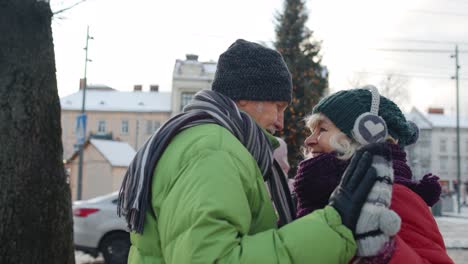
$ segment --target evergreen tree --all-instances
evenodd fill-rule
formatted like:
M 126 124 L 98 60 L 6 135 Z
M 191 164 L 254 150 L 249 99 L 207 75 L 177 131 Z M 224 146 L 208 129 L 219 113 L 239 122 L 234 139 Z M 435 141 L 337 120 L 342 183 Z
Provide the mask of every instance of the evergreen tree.
M 0 222 L 0 263 L 74 263 L 73 230 L 70 189 L 63 169 L 60 117 L 60 106 L 56 82 L 54 50 L 51 25 L 52 12 L 47 0 L 2 0 L 0 6 Z
M 309 132 L 303 120 L 311 111 L 313 107 L 318 101 L 328 87 L 328 74 L 325 67 L 321 65 L 321 58 L 320 53 L 321 43 L 313 38 L 313 32 L 307 28 L 305 24 L 308 18 L 307 12 L 305 6 L 305 1 L 301 0 L 285 0 L 283 13 L 276 15 L 276 38 L 275 47 L 283 56 L 292 74 L 293 88 L 293 97 L 291 105 L 287 108 L 284 115 L 285 127 L 281 135 L 285 140 L 288 145 L 288 157 L 292 170 L 290 170 L 291 174 L 295 173 L 298 162 L 303 159 L 301 152 L 301 147 Z

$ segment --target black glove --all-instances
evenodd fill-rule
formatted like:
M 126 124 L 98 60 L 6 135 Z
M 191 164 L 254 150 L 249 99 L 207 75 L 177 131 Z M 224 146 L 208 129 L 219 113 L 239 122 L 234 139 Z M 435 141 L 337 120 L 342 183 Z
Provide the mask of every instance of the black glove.
M 372 167 L 373 156 L 378 155 L 390 158 L 390 150 L 382 143 L 374 143 L 365 146 L 356 151 L 349 165 L 344 173 L 340 183 L 331 196 L 329 200 L 329 205 L 335 208 L 341 216 L 342 222 L 348 228 L 355 234 L 356 225 L 363 205 L 370 191 L 377 179 L 377 173 L 374 167 Z

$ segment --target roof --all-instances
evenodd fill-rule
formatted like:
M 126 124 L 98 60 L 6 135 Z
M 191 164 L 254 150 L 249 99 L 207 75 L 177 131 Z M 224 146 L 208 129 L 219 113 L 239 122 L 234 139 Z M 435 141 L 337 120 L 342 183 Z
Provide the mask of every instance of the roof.
M 404 114 L 408 121 L 409 120 L 414 121 L 412 122 L 416 123 L 420 130 L 421 129 L 430 129 L 432 128 L 432 124 L 431 123 L 424 115 L 424 114 L 415 108 L 412 108 L 411 112 Z
M 181 60 L 177 59 L 174 67 L 173 78 L 181 79 L 202 80 L 213 80 L 215 72 L 216 72 L 217 63 L 213 61 L 206 62 L 202 62 L 195 60 Z M 185 65 L 193 65 L 198 67 L 201 68 L 200 74 L 197 74 L 182 72 L 182 67 Z
M 456 128 L 456 116 L 452 116 L 441 114 L 426 114 L 426 118 L 431 122 L 434 127 L 455 128 Z M 460 122 L 459 124 L 460 128 L 468 128 L 468 119 L 463 117 L 460 117 Z
M 410 120 L 414 121 L 421 129 L 427 129 L 435 127 L 438 128 L 456 128 L 456 116 L 449 115 L 443 114 L 435 114 L 423 113 L 417 109 L 413 108 L 410 113 L 405 116 Z M 468 117 L 460 117 L 460 128 L 468 128 Z
M 128 92 L 108 90 L 86 90 L 86 102 L 85 107 L 87 111 L 103 111 L 136 112 L 171 112 L 171 92 L 150 92 L 136 91 Z M 82 104 L 82 90 L 72 94 L 61 98 L 60 101 L 62 110 L 81 110 Z
M 123 166 L 127 167 L 133 159 L 136 153 L 136 152 L 127 142 L 123 142 L 110 140 L 90 139 L 90 143 L 95 146 L 100 153 L 109 161 L 112 166 Z

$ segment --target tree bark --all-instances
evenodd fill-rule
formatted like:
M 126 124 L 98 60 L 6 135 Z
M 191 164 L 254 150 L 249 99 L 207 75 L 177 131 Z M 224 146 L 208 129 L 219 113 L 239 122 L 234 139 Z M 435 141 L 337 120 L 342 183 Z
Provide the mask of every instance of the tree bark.
M 60 106 L 57 89 L 54 52 L 51 27 L 52 15 L 48 1 L 26 0 L 1 0 L 0 5 L 0 242 L 0 263 L 74 263 L 73 232 L 70 191 L 63 168 L 60 117 Z

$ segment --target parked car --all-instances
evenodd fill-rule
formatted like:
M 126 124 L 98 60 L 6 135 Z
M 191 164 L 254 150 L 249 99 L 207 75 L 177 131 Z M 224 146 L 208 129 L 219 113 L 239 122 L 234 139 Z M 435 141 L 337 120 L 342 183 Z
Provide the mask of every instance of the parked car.
M 85 252 L 95 257 L 101 252 L 106 263 L 113 264 L 127 263 L 128 254 L 130 246 L 130 240 L 127 225 L 124 219 L 117 216 L 117 204 L 118 192 L 114 192 L 106 195 L 83 201 L 77 201 L 73 203 L 74 235 L 74 240 L 75 248 Z

